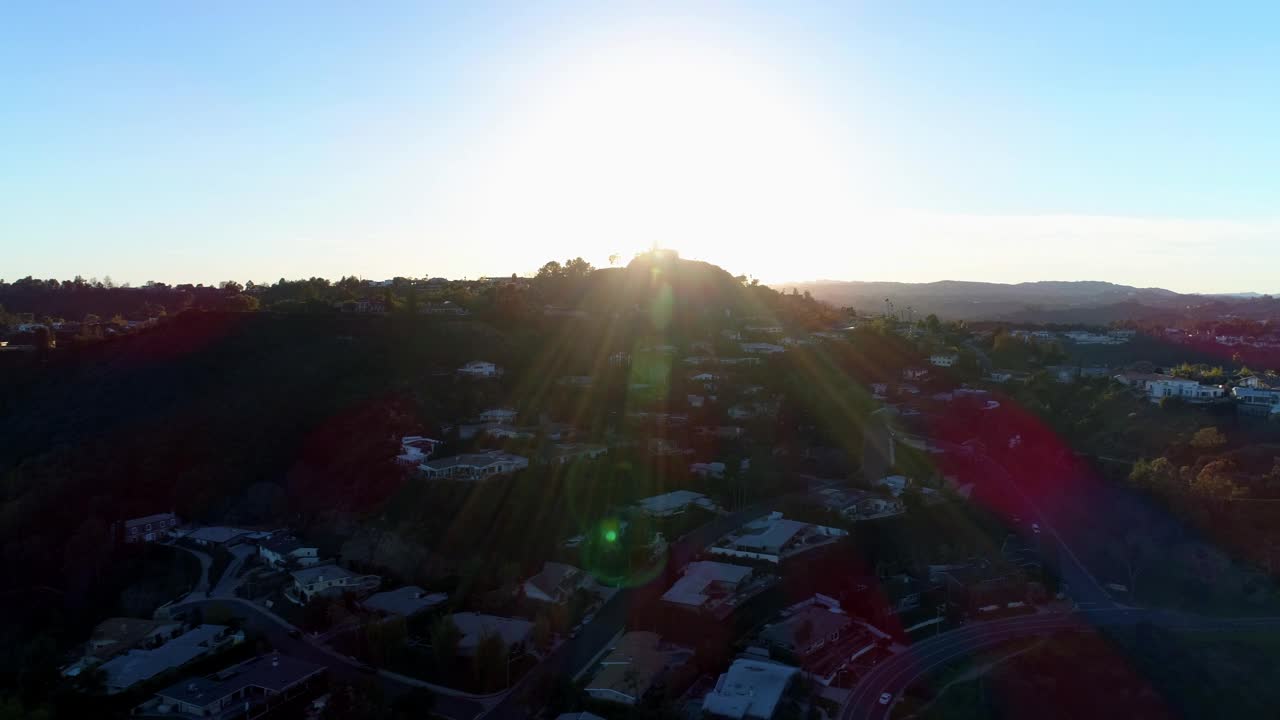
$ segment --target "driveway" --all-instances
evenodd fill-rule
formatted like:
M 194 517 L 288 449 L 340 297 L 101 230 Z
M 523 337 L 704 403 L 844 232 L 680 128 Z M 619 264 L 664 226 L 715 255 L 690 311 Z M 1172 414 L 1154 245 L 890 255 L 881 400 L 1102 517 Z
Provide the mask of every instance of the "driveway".
M 241 583 L 242 579 L 239 574 L 247 560 L 257 552 L 255 546 L 244 543 L 227 548 L 234 558 L 227 566 L 210 594 L 213 597 L 233 597 L 236 589 Z

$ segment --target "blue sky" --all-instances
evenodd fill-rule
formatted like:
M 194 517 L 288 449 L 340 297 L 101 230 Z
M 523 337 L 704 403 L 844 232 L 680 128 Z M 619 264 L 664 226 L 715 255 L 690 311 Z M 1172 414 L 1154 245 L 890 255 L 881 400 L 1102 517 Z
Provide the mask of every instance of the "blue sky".
M 111 276 L 118 281 L 269 281 L 284 276 L 489 275 L 531 271 L 547 258 L 582 255 L 600 264 L 659 243 L 769 281 L 828 278 L 911 281 L 1097 279 L 1190 291 L 1278 291 L 1272 270 L 1280 260 L 1280 44 L 1273 35 L 1280 12 L 1274 4 L 1219 6 L 1165 3 L 536 3 L 124 3 L 12 3 L 0 10 L 0 277 Z

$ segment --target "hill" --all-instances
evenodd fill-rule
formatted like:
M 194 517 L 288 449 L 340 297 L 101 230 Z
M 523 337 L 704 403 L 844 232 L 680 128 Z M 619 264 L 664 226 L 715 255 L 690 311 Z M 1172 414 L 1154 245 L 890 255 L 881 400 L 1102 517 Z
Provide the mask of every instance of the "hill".
M 1086 323 L 1130 319 L 1154 319 L 1174 311 L 1184 312 L 1189 308 L 1233 302 L 1232 298 L 1182 294 L 1162 288 L 1142 288 L 1097 281 L 1050 281 L 1010 284 L 950 281 L 917 284 L 894 282 L 819 281 L 795 284 L 796 288 L 810 292 L 815 298 L 843 307 L 851 306 L 863 313 L 884 312 L 887 298 L 898 313 L 912 312 L 917 318 L 931 313 L 945 319 L 964 320 L 1014 320 L 1028 322 Z

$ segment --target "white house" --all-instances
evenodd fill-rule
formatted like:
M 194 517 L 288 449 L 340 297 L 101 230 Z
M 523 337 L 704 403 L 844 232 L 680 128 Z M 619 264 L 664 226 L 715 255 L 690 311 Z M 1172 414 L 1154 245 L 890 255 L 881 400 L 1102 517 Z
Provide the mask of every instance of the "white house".
M 180 525 L 177 516 L 171 512 L 146 516 L 125 521 L 124 526 L 124 542 L 128 543 L 145 542 L 150 542 L 166 538 Z
M 421 436 L 404 436 L 401 440 L 401 452 L 396 458 L 397 462 L 408 465 L 417 465 L 429 459 L 443 441 Z
M 336 565 L 325 565 L 302 568 L 291 573 L 293 584 L 291 588 L 294 596 L 303 603 L 309 602 L 319 594 L 334 591 L 368 592 L 376 589 L 382 579 L 375 575 L 358 575 Z
M 1165 375 L 1151 374 L 1123 373 L 1114 377 L 1120 383 L 1141 389 L 1152 402 L 1158 402 L 1165 398 L 1179 398 L 1192 403 L 1210 402 L 1225 397 L 1226 389 L 1220 385 L 1204 385 L 1192 380 Z
M 742 559 L 757 560 L 775 563 L 804 551 L 825 545 L 837 538 L 847 535 L 845 530 L 785 519 L 781 512 L 772 512 L 768 516 L 750 522 L 718 540 L 710 550 L 710 554 Z
M 666 602 L 694 609 L 713 608 L 732 598 L 746 583 L 752 573 L 753 568 L 712 561 L 696 561 L 688 564 L 683 570 L 683 574 L 661 598 Z
M 693 656 L 692 650 L 666 644 L 657 633 L 644 631 L 631 631 L 619 637 L 616 644 L 599 662 L 599 669 L 584 688 L 586 694 L 598 701 L 634 706 L 657 684 L 667 675 L 686 667 Z
M 733 662 L 727 673 L 720 675 L 713 690 L 703 700 L 703 714 L 739 720 L 749 718 L 757 720 L 770 720 L 774 715 L 787 689 L 800 669 L 762 659 L 750 658 L 739 658 Z
M 524 457 L 498 451 L 458 455 L 425 462 L 418 467 L 428 479 L 453 479 L 474 480 L 517 471 L 528 467 L 529 461 Z
M 1268 408 L 1267 414 L 1280 414 L 1280 391 L 1251 387 L 1241 386 L 1232 388 L 1232 397 L 1240 403 L 1251 407 Z M 1258 414 L 1262 414 L 1260 409 Z
M 951 368 L 959 361 L 959 355 L 952 353 L 944 353 L 942 354 L 934 354 L 930 356 L 930 362 L 933 366 Z
M 578 460 L 591 460 L 599 458 L 608 453 L 608 446 L 596 444 L 578 443 L 561 443 L 554 446 L 550 453 L 550 461 L 559 464 L 564 464 Z
M 479 418 L 482 423 L 513 423 L 518 414 L 516 410 L 509 408 L 491 408 L 480 413 Z
M 458 370 L 458 373 L 465 376 L 490 378 L 502 375 L 502 368 L 491 362 L 483 361 L 471 361 Z
M 273 537 L 260 541 L 258 548 L 260 557 L 268 564 L 275 567 L 284 567 L 291 564 L 296 564 L 303 567 L 314 565 L 319 562 L 318 547 L 303 544 L 296 537 L 282 535 Z
M 928 370 L 925 368 L 919 368 L 913 367 L 911 368 L 904 368 L 902 372 L 902 378 L 905 380 L 919 380 L 928 377 Z

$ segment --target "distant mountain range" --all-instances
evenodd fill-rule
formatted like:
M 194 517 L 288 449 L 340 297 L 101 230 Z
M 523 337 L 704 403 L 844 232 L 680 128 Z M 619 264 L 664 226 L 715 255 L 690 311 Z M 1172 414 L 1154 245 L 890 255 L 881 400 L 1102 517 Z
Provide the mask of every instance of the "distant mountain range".
M 1025 322 L 1103 324 L 1121 320 L 1169 321 L 1191 317 L 1213 317 L 1227 313 L 1259 319 L 1277 316 L 1277 301 L 1257 293 L 1206 295 L 1179 293 L 1161 288 L 1143 288 L 1098 281 L 1048 281 L 1011 284 L 956 281 L 924 283 L 838 281 L 816 281 L 778 286 L 810 292 L 816 298 L 842 307 L 850 306 L 863 313 L 881 313 L 890 307 L 899 316 L 921 318 L 931 313 L 945 319 L 970 320 L 1002 320 Z

